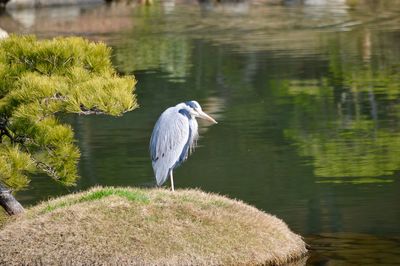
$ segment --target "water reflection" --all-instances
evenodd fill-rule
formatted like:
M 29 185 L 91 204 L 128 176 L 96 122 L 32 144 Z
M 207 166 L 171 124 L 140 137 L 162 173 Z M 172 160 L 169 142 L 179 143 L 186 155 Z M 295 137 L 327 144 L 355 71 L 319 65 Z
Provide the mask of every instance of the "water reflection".
M 400 169 L 400 162 L 396 156 L 400 151 L 400 129 L 398 125 L 398 112 L 394 111 L 399 108 L 397 99 L 400 92 L 400 83 L 399 66 L 395 60 L 387 59 L 383 68 L 380 62 L 374 61 L 375 66 L 365 65 L 360 62 L 356 65 L 350 65 L 347 59 L 339 58 L 336 54 L 334 49 L 329 60 L 331 74 L 322 80 L 300 81 L 288 81 L 285 89 L 290 96 L 292 94 L 297 114 L 292 122 L 292 126 L 284 131 L 286 136 L 294 141 L 301 155 L 313 158 L 314 172 L 316 176 L 329 178 L 318 182 L 350 182 L 355 184 L 377 182 L 393 182 L 392 178 L 388 177 Z M 376 51 L 375 43 L 369 41 L 367 49 Z M 393 49 L 389 53 L 399 53 L 398 49 Z M 382 49 L 376 56 L 387 53 Z M 365 52 L 361 57 L 365 64 Z M 349 179 L 345 177 L 358 177 Z
M 14 33 L 33 33 L 41 37 L 50 37 L 60 35 L 76 35 L 91 36 L 92 39 L 99 40 L 105 40 L 110 38 L 110 34 L 131 28 L 132 24 L 129 16 L 135 5 L 134 3 L 128 4 L 112 4 L 106 5 L 99 2 L 98 4 L 84 5 L 77 5 L 47 8 L 7 9 L 0 17 L 0 24 L 6 31 Z
M 159 114 L 167 107 L 189 99 L 196 99 L 221 123 L 212 127 L 202 124 L 200 146 L 187 163 L 176 171 L 176 186 L 181 187 L 196 187 L 241 199 L 285 220 L 293 230 L 301 234 L 316 236 L 307 238 L 315 253 L 308 263 L 315 265 L 346 262 L 356 263 L 357 258 L 370 258 L 361 262 L 372 265 L 380 259 L 388 263 L 398 255 L 397 251 L 386 256 L 381 245 L 392 249 L 399 243 L 387 236 L 400 234 L 399 188 L 400 116 L 400 47 L 399 2 L 355 1 L 295 1 L 241 2 L 237 5 L 164 2 L 152 6 L 108 7 L 104 5 L 84 12 L 66 22 L 51 18 L 55 26 L 51 29 L 32 26 L 22 30 L 49 37 L 58 34 L 71 34 L 70 28 L 84 21 L 115 20 L 115 27 L 96 29 L 95 22 L 89 38 L 105 40 L 114 47 L 113 61 L 122 74 L 135 74 L 138 80 L 137 92 L 141 108 L 120 118 L 70 116 L 63 118 L 73 125 L 82 153 L 80 172 L 82 177 L 74 191 L 96 185 L 146 185 L 153 182 L 148 152 L 148 143 L 152 128 Z M 46 177 L 35 177 L 30 190 L 19 193 L 18 197 L 25 203 L 32 203 L 49 196 L 68 192 L 65 188 L 56 186 Z M 364 235 L 343 235 L 342 232 L 360 233 Z
M 308 237 L 308 241 L 311 245 L 312 253 L 307 263 L 314 265 L 398 265 L 400 262 L 400 238 L 384 238 L 361 234 L 343 233 L 341 234 L 322 234 Z
M 205 112 L 213 117 L 216 121 L 223 120 L 223 113 L 226 103 L 224 99 L 220 97 L 210 96 L 202 101 L 202 108 Z M 209 127 L 213 125 L 209 123 L 199 120 L 200 124 L 199 130 L 200 134 L 202 134 L 206 132 L 208 128 Z

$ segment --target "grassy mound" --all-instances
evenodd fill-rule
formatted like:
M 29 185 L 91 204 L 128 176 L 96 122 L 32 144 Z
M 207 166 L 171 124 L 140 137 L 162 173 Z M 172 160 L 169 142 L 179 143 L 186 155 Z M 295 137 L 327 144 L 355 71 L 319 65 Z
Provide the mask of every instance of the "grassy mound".
M 221 196 L 209 194 L 196 190 L 179 190 L 174 193 L 163 189 L 150 189 L 98 187 L 86 192 L 67 196 L 48 201 L 30 209 L 24 214 L 7 223 L 0 232 L 0 265 L 23 265 L 36 263 L 42 265 L 149 265 L 193 265 L 282 264 L 300 257 L 306 253 L 305 244 L 299 236 L 290 231 L 284 222 L 253 207 Z

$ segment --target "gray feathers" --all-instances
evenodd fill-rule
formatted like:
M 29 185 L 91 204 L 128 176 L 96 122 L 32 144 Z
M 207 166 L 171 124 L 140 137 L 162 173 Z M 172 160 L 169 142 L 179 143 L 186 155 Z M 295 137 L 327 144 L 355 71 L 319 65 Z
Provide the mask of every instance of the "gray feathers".
M 150 142 L 150 153 L 154 172 L 158 187 L 161 186 L 167 179 L 170 171 L 179 166 L 182 162 L 186 160 L 191 151 L 193 150 L 198 138 L 198 125 L 196 119 L 191 115 L 190 106 L 184 103 L 181 103 L 174 107 L 170 107 L 161 114 L 154 127 Z

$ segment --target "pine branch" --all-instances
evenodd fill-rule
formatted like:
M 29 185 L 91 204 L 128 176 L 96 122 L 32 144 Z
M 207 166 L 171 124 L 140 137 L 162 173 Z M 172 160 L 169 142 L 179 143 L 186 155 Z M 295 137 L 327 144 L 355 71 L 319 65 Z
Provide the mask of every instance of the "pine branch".
M 7 124 L 8 122 L 6 118 L 0 118 L 0 143 L 2 143 L 2 138 L 3 136 L 7 136 L 11 141 L 12 142 L 14 142 L 14 139 L 10 133 L 7 127 Z
M 20 63 L 20 64 L 28 66 L 29 68 L 43 75 L 47 75 L 35 66 L 33 61 L 28 60 L 26 57 L 22 57 L 20 58 L 12 54 L 8 55 L 13 58 L 16 62 Z
M 36 165 L 36 167 L 40 170 L 41 170 L 51 177 L 56 180 L 60 180 L 61 178 L 57 173 L 57 172 L 54 168 L 43 162 L 39 161 L 35 160 L 37 159 L 32 158 L 32 159 Z
M 25 136 L 19 136 L 13 137 L 10 132 L 10 131 L 7 127 L 7 120 L 3 118 L 1 119 L 0 120 L 0 143 L 2 143 L 2 138 L 3 136 L 7 136 L 13 144 L 18 143 L 24 145 L 25 142 L 29 140 L 29 138 Z
M 68 98 L 64 96 L 60 93 L 55 93 L 53 96 L 49 97 L 43 99 L 42 101 L 47 104 L 50 103 L 48 102 L 54 100 L 57 101 L 67 101 L 68 99 Z
M 8 128 L 1 128 L 0 131 L 0 143 L 2 143 L 2 138 L 4 135 L 8 137 L 12 142 L 14 142 L 14 138 L 12 137 L 7 129 Z
M 107 114 L 103 111 L 102 111 L 96 107 L 91 108 L 89 109 L 85 107 L 85 106 L 81 104 L 80 106 L 81 112 L 79 114 L 85 115 L 89 115 L 93 114 L 98 115 Z

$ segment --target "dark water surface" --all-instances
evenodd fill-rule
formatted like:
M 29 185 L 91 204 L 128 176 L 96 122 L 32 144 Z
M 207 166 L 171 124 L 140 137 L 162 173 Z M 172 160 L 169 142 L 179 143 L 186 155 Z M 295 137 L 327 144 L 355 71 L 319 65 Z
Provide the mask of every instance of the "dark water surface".
M 138 81 L 137 92 L 140 108 L 119 118 L 96 116 L 68 116 L 63 118 L 73 125 L 82 154 L 80 165 L 81 178 L 76 188 L 65 188 L 56 184 L 47 177 L 34 177 L 28 190 L 20 192 L 17 196 L 24 204 L 32 204 L 47 198 L 97 185 L 150 186 L 153 181 L 148 144 L 153 125 L 162 110 L 179 102 L 194 99 L 200 102 L 204 109 L 219 121 L 218 125 L 201 124 L 201 137 L 197 151 L 175 173 L 175 185 L 179 188 L 197 188 L 238 198 L 286 221 L 292 230 L 304 236 L 312 251 L 307 265 L 400 265 L 400 1 L 315 1 L 282 1 L 228 4 L 194 3 L 166 1 L 147 6 L 137 4 L 26 11 L 9 11 L 0 18 L 0 25 L 11 31 L 38 34 L 41 38 L 62 35 L 83 35 L 91 39 L 105 41 L 113 47 L 113 60 L 120 73 L 135 75 Z

